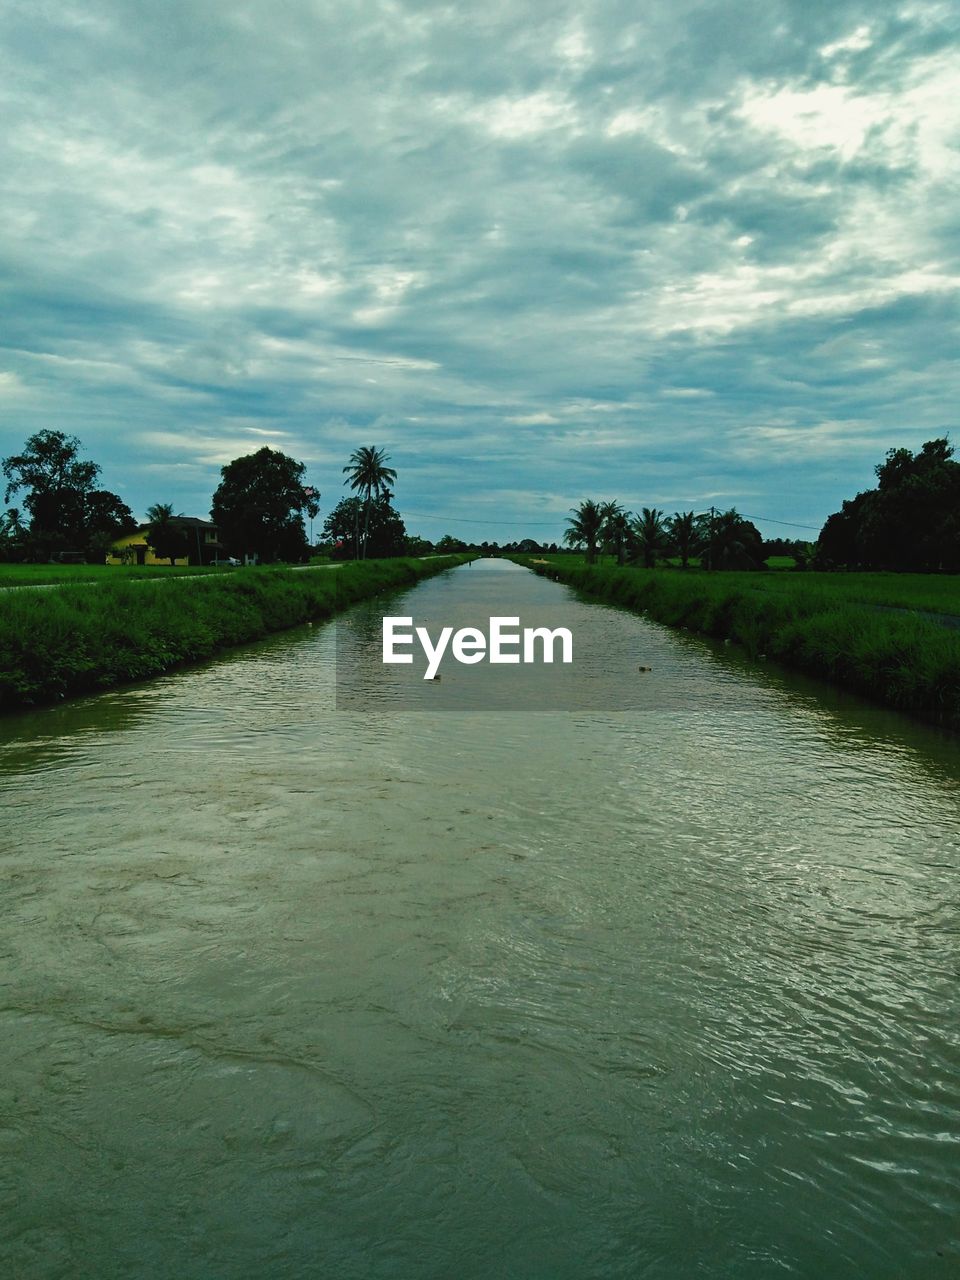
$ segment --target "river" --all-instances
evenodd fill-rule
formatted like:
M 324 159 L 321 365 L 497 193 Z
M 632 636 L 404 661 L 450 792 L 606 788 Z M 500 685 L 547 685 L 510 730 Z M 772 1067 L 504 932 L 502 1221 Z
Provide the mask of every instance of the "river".
M 1 726 L 0 1272 L 18 1280 L 580 1280 L 587 1277 L 939 1279 L 960 1269 L 960 752 L 957 740 L 645 620 L 578 599 L 567 588 L 495 561 L 427 580 L 389 603 L 389 612 L 433 617 L 530 602 L 567 618 L 585 657 L 565 672 L 531 673 L 536 693 L 489 704 L 445 665 L 440 683 L 379 665 L 381 602 L 358 606 L 338 624 L 304 628 L 139 687 L 9 718 Z M 590 695 L 546 711 L 554 675 Z

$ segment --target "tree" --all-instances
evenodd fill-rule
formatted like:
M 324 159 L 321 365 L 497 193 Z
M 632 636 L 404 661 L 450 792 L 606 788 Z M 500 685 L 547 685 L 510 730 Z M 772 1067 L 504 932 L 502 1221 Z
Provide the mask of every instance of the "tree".
M 644 561 L 644 568 L 654 569 L 657 555 L 669 545 L 668 533 L 663 510 L 643 507 L 640 516 L 633 520 L 633 531 L 637 539 Z
M 756 526 L 744 518 L 734 508 L 722 513 L 713 512 L 696 518 L 696 524 L 707 569 L 735 569 L 748 570 L 764 568 L 763 538 Z
M 367 544 L 372 558 L 386 558 L 407 554 L 407 541 L 405 528 L 402 519 L 390 504 L 389 494 L 382 494 L 370 504 L 368 513 Z M 333 558 L 337 560 L 351 559 L 355 547 L 354 539 L 364 504 L 359 497 L 343 498 L 325 520 L 324 531 L 334 543 Z
M 405 540 L 405 554 L 409 556 L 423 557 L 429 555 L 435 551 L 434 544 L 430 541 L 423 538 L 418 535 L 408 535 Z
M 130 508 L 115 494 L 105 490 L 96 490 L 86 496 L 84 503 L 84 519 L 83 542 L 87 558 L 90 562 L 103 563 L 114 542 L 120 537 L 135 530 L 137 523 Z
M 840 511 L 829 515 L 819 535 L 815 556 L 816 567 L 822 569 L 859 568 L 862 562 L 863 554 L 860 544 L 860 533 L 864 515 L 864 508 L 876 495 L 871 492 L 860 492 L 852 499 L 844 500 Z
M 597 551 L 597 545 L 602 533 L 604 518 L 602 505 L 592 500 L 583 500 L 577 508 L 571 508 L 571 517 L 567 521 L 568 527 L 564 534 L 564 542 L 571 547 L 585 547 L 587 564 L 594 564 Z
M 189 556 L 189 548 L 186 535 L 183 529 L 173 524 L 173 505 L 166 503 L 157 503 L 148 508 L 147 513 L 149 524 L 146 539 L 148 544 L 159 558 L 169 558 L 172 567 L 175 563 L 176 559 Z
M 83 506 L 85 497 L 95 490 L 100 468 L 96 463 L 79 459 L 80 441 L 59 431 L 43 430 L 28 438 L 21 454 L 3 459 L 2 470 L 8 481 L 4 498 L 8 502 L 12 494 L 22 488 L 29 490 L 24 500 L 24 506 L 29 514 L 31 532 L 43 534 L 58 533 L 68 538 L 73 535 L 78 541 L 83 529 Z
M 676 512 L 667 522 L 667 528 L 671 543 L 681 560 L 681 568 L 686 571 L 691 556 L 697 554 L 700 548 L 700 539 L 697 527 L 695 513 L 691 512 Z
M 23 556 L 27 531 L 22 521 L 20 511 L 16 508 L 8 508 L 0 517 L 0 561 L 7 562 L 19 561 Z
M 5 499 L 21 489 L 28 489 L 23 505 L 30 517 L 29 530 L 24 542 L 25 555 L 43 559 L 56 552 L 67 549 L 99 554 L 115 537 L 136 527 L 130 508 L 115 494 L 96 487 L 100 469 L 97 463 L 79 458 L 80 440 L 58 431 L 42 430 L 27 439 L 22 453 L 4 458 L 2 468 L 7 480 Z
M 449 534 L 444 534 L 437 542 L 435 548 L 436 552 L 443 554 L 453 554 L 466 551 L 467 549 L 466 544 L 461 540 Z
M 617 564 L 623 565 L 632 541 L 632 532 L 630 520 L 630 513 L 625 511 L 617 501 L 610 501 L 600 505 L 603 519 L 602 536 L 604 550 L 611 549 L 616 556 Z
M 221 468 L 221 481 L 213 497 L 211 515 L 232 554 L 240 556 L 254 554 L 264 561 L 304 559 L 307 553 L 303 514 L 314 517 L 318 511 L 315 495 L 304 486 L 305 465 L 277 450 L 264 447 L 254 453 L 238 458 Z
M 952 460 L 953 449 L 945 437 L 925 442 L 916 455 L 905 449 L 889 450 L 884 462 L 876 467 L 878 486 L 861 506 L 858 540 L 866 567 L 927 572 L 960 567 L 960 465 Z
M 357 449 L 352 453 L 348 464 L 342 470 L 348 477 L 344 483 L 349 485 L 352 490 L 363 494 L 363 535 L 361 544 L 359 536 L 359 528 L 354 529 L 356 558 L 366 558 L 371 502 L 373 497 L 389 496 L 389 485 L 396 482 L 397 472 L 385 465 L 390 461 L 384 450 L 371 446 L 364 446 Z
M 953 460 L 953 449 L 945 437 L 926 442 L 916 454 L 905 448 L 891 449 L 875 470 L 878 480 L 877 488 L 859 493 L 828 518 L 820 534 L 815 555 L 817 567 L 880 569 L 927 572 L 941 570 L 960 571 L 960 464 Z

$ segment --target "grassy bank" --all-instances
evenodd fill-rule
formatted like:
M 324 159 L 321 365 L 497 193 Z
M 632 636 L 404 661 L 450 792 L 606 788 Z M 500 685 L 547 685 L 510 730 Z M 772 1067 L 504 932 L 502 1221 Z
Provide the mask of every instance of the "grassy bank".
M 466 560 L 468 555 L 425 560 L 399 559 L 345 565 L 340 569 L 299 572 L 282 569 L 242 569 L 197 582 L 187 580 L 154 582 L 112 580 L 93 590 L 84 583 L 54 591 L 12 591 L 0 597 L 0 709 L 5 710 L 97 690 L 158 675 L 176 666 L 205 659 L 228 647 L 253 640 L 309 620 L 325 619 L 358 600 L 392 589 L 400 589 Z
M 536 564 L 537 557 L 514 557 L 520 562 L 602 600 L 645 614 L 660 622 L 741 644 L 752 656 L 766 656 L 864 695 L 889 706 L 955 730 L 960 729 L 960 633 L 923 614 L 899 610 L 924 609 L 950 617 L 960 612 L 957 578 L 929 578 L 922 587 L 917 581 L 889 582 L 901 575 L 709 573 L 570 565 L 561 560 Z
M 163 565 L 139 566 L 0 564 L 0 588 L 45 585 L 70 585 L 81 583 L 116 584 L 120 582 L 136 580 L 151 580 L 159 581 L 172 577 L 221 574 L 230 573 L 229 568 L 175 566 Z
M 824 602 L 861 603 L 884 608 L 901 608 L 960 616 L 960 579 L 959 575 L 880 572 L 775 572 L 724 572 L 718 580 L 742 589 Z M 585 557 L 578 553 L 548 554 L 512 558 L 542 569 L 544 564 L 560 569 L 585 568 Z M 611 556 L 606 556 L 595 568 L 616 568 Z M 700 581 L 703 575 L 699 569 L 691 567 L 688 574 L 692 580 Z

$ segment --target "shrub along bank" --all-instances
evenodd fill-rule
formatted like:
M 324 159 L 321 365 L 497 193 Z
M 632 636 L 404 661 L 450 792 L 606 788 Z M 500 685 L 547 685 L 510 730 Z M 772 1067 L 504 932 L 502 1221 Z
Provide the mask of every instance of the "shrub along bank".
M 324 619 L 358 601 L 388 590 L 401 589 L 472 558 L 460 555 L 423 560 L 397 559 L 346 564 L 342 568 L 295 571 L 287 569 L 244 569 L 229 575 L 158 582 L 124 582 L 5 592 L 0 599 L 0 709 L 5 710 L 154 677 L 179 665 L 205 659 L 230 646 L 248 642 L 307 621 Z
M 870 603 L 839 600 L 836 592 L 807 587 L 801 574 L 785 589 L 781 578 L 775 591 L 766 584 L 764 575 L 690 573 L 622 568 L 601 568 L 530 562 L 529 557 L 513 557 L 517 562 L 570 585 L 588 595 L 642 613 L 659 622 L 739 643 L 753 656 L 765 656 L 830 681 L 899 710 L 955 730 L 960 729 L 960 632 L 924 616 Z

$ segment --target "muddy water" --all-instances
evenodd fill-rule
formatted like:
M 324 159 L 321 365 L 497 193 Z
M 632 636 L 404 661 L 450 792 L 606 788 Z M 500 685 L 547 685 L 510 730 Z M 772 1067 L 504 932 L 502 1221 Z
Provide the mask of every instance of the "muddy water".
M 544 1277 L 954 1277 L 960 1268 L 960 890 L 960 753 L 952 740 L 571 595 L 520 570 L 469 568 L 422 584 L 389 607 L 397 614 L 552 592 L 583 640 L 602 710 L 459 710 L 453 673 L 431 689 L 444 703 L 406 711 L 395 680 L 377 680 L 375 611 L 363 606 L 344 622 L 366 709 L 336 712 L 334 627 L 305 628 L 176 678 L 7 721 L 0 732 L 4 816 L 0 865 L 0 1274 L 24 1277 Z M 610 709 L 609 683 L 652 667 L 623 710 Z

